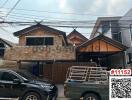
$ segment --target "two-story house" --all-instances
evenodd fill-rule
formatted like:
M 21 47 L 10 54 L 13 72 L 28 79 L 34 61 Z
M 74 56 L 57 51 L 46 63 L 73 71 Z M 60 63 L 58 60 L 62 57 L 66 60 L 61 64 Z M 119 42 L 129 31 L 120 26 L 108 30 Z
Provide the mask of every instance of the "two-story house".
M 18 62 L 18 66 L 21 67 L 23 62 L 26 62 L 35 63 L 35 65 L 32 65 L 33 69 L 37 70 L 37 73 L 40 69 L 43 73 L 43 69 L 44 64 L 49 63 L 59 62 L 64 61 L 70 61 L 75 60 L 75 50 L 73 46 L 69 46 L 67 41 L 66 34 L 66 33 L 56 29 L 43 25 L 39 23 L 38 24 L 31 26 L 16 32 L 14 32 L 14 36 L 18 37 L 19 39 L 19 44 L 16 46 L 10 47 L 12 48 L 7 48 L 5 52 L 4 59 L 13 61 L 17 61 Z

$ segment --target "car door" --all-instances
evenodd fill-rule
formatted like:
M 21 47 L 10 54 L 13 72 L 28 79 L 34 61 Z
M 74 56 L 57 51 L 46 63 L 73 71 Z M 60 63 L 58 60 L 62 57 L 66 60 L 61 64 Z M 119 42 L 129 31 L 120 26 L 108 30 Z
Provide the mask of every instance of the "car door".
M 5 97 L 4 89 L 4 85 L 2 80 L 1 79 L 1 78 L 3 74 L 2 70 L 1 72 L 0 70 L 0 97 Z
M 0 83 L 0 87 L 1 85 L 0 90 L 0 96 L 3 97 L 13 97 L 13 94 L 15 94 L 14 90 L 13 92 L 13 87 L 15 84 L 13 82 L 14 79 L 18 79 L 18 77 L 13 74 L 9 72 L 3 72 L 1 76 Z M 16 83 L 16 85 L 17 85 L 17 84 Z M 1 93 L 1 91 L 2 91 L 2 92 Z

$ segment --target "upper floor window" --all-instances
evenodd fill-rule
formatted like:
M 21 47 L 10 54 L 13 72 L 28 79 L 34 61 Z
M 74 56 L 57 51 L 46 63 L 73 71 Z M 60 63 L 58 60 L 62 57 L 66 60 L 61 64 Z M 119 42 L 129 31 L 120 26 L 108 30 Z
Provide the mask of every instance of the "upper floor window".
M 101 22 L 102 26 L 102 33 L 107 33 L 109 31 L 110 27 L 110 22 L 108 21 L 103 21 Z
M 131 63 L 132 61 L 132 53 L 128 53 L 128 63 Z
M 117 33 L 112 33 L 112 38 L 117 41 L 122 42 L 121 33 L 121 32 Z
M 111 32 L 113 33 L 117 33 L 121 30 L 120 29 L 118 21 L 111 21 Z
M 129 31 L 131 38 L 131 42 L 132 40 L 132 24 L 130 24 L 130 31 Z
M 41 45 L 39 46 L 44 45 L 53 45 L 54 44 L 53 41 L 53 37 L 27 37 L 26 40 L 26 45 L 31 46 L 38 46 Z

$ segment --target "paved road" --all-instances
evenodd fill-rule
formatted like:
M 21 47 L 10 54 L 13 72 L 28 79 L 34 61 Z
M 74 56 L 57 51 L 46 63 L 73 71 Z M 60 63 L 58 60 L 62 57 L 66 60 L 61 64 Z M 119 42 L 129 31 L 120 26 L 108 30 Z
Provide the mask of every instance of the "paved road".
M 64 93 L 64 89 L 63 85 L 57 85 L 58 89 L 58 96 L 57 100 L 71 100 L 69 98 L 65 98 Z M 19 100 L 17 99 L 7 99 L 10 100 Z M 5 99 L 1 99 L 0 97 L 0 100 L 4 100 Z
M 56 100 L 71 100 L 67 98 L 65 98 L 64 93 L 64 89 L 63 85 L 57 85 L 58 89 L 58 99 Z

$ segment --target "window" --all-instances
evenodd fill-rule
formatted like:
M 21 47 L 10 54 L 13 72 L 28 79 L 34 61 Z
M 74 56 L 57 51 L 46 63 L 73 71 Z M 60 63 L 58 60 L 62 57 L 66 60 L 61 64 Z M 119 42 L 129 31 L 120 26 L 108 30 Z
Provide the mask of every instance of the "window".
M 1 80 L 8 81 L 13 81 L 14 79 L 18 79 L 18 77 L 10 73 L 6 72 L 4 72 L 1 78 Z
M 132 53 L 128 53 L 128 63 L 131 63 L 132 61 Z
M 45 37 L 45 45 L 53 45 L 53 37 Z
M 27 37 L 26 41 L 26 45 L 30 46 L 34 46 L 45 45 L 53 45 L 53 37 Z
M 4 73 L 0 71 L 0 81 L 1 79 L 1 78 L 3 74 Z
M 110 27 L 110 22 L 108 21 L 104 21 L 100 22 L 102 23 L 102 33 L 107 33 L 109 31 Z
M 132 24 L 130 24 L 130 30 L 131 42 L 132 40 Z
M 120 42 L 122 42 L 121 33 L 121 32 L 117 33 L 112 33 L 112 38 L 117 41 Z
M 111 32 L 114 33 L 118 33 L 119 31 L 120 30 L 118 21 L 111 21 Z
M 3 43 L 0 43 L 0 56 L 4 56 L 4 52 L 5 46 Z

